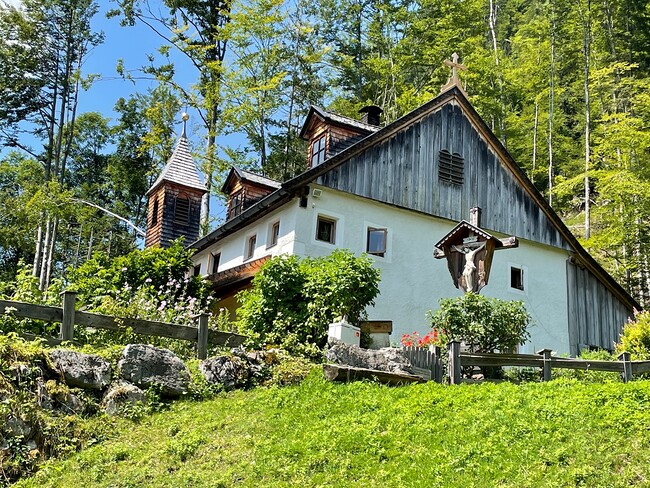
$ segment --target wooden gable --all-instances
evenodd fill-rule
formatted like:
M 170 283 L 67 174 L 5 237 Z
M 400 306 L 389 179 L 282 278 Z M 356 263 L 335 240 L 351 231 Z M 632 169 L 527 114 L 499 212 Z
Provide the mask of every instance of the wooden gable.
M 400 207 L 455 221 L 464 220 L 472 207 L 479 207 L 483 210 L 482 227 L 494 231 L 569 250 L 569 245 L 530 192 L 532 185 L 518 168 L 513 172 L 513 160 L 505 161 L 498 148 L 493 145 L 490 137 L 470 113 L 454 97 L 415 119 L 407 126 L 398 129 L 382 140 L 321 175 L 316 182 L 322 185 Z

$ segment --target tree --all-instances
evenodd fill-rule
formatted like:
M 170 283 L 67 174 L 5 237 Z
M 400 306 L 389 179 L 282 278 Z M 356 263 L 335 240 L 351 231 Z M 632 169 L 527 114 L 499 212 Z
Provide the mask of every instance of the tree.
M 221 170 L 217 156 L 216 138 L 220 133 L 220 110 L 222 98 L 222 84 L 223 64 L 229 39 L 224 33 L 224 27 L 230 22 L 231 8 L 231 0 L 166 0 L 162 3 L 167 10 L 166 13 L 146 2 L 134 0 L 118 0 L 119 8 L 111 12 L 113 16 L 122 15 L 122 25 L 133 25 L 136 21 L 148 26 L 166 43 L 159 49 L 165 58 L 172 47 L 185 57 L 197 72 L 197 81 L 192 90 L 185 89 L 176 83 L 174 79 L 175 66 L 170 61 L 156 67 L 153 63 L 144 68 L 144 72 L 154 76 L 158 81 L 175 89 L 181 94 L 184 101 L 197 110 L 206 133 L 206 144 L 201 166 L 202 171 L 205 176 L 207 192 L 202 201 L 201 220 L 201 233 L 206 233 L 208 229 L 210 208 L 210 194 L 214 184 L 215 172 Z
M 297 256 L 279 256 L 264 264 L 253 280 L 253 287 L 237 295 L 242 305 L 238 310 L 238 326 L 251 337 L 251 344 L 257 347 L 274 344 L 293 352 L 317 357 L 326 343 L 328 326 L 336 317 L 346 316 L 351 323 L 358 324 L 364 315 L 366 307 L 374 304 L 374 299 L 379 293 L 380 271 L 372 266 L 372 261 L 366 256 L 356 257 L 346 250 L 336 250 L 331 255 L 320 258 L 306 258 L 301 261 Z

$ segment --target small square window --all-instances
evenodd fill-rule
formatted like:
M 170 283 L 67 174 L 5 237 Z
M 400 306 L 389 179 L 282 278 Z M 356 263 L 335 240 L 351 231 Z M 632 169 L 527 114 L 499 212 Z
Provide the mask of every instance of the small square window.
M 212 255 L 212 272 L 213 274 L 218 272 L 218 268 L 220 263 L 220 253 L 218 253 Z
M 512 266 L 511 265 L 510 272 L 510 287 L 514 289 L 520 290 L 524 291 L 524 269 Z
M 268 248 L 275 246 L 278 243 L 280 227 L 280 222 L 278 221 L 274 223 L 273 223 L 270 229 Z
M 333 244 L 335 243 L 336 221 L 334 220 L 319 216 L 317 221 L 316 238 L 318 240 L 326 242 Z
M 246 251 L 246 255 L 245 259 L 249 259 L 253 257 L 256 245 L 256 235 L 253 235 L 248 238 L 247 242 Z
M 195 265 L 193 269 L 193 276 L 201 277 L 201 265 L 200 263 L 196 265 Z
M 374 255 L 384 257 L 386 252 L 387 234 L 387 229 L 375 228 L 369 227 L 367 231 L 367 240 L 366 253 Z

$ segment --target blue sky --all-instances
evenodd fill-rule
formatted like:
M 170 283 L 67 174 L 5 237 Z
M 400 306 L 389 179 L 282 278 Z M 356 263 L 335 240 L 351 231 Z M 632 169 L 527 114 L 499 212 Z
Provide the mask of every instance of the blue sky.
M 113 110 L 116 101 L 121 97 L 127 98 L 131 94 L 138 92 L 146 92 L 147 88 L 154 86 L 153 82 L 139 79 L 134 83 L 119 76 L 115 70 L 119 60 L 123 60 L 124 68 L 128 70 L 136 70 L 148 63 L 147 54 L 156 54 L 156 49 L 163 44 L 163 40 L 146 26 L 138 24 L 132 27 L 121 27 L 117 17 L 107 19 L 105 14 L 110 9 L 115 8 L 115 3 L 108 0 L 99 0 L 100 10 L 93 20 L 93 30 L 104 32 L 105 38 L 104 43 L 96 47 L 88 57 L 83 69 L 85 75 L 99 73 L 100 77 L 87 92 L 82 92 L 79 98 L 78 113 L 95 111 L 114 120 L 118 116 Z M 172 52 L 172 59 L 177 65 L 175 81 L 188 89 L 194 82 L 197 72 L 180 56 L 174 56 Z M 199 146 L 203 140 L 203 134 L 199 127 L 196 117 L 192 117 L 188 123 L 188 136 L 194 146 Z M 216 197 L 211 199 L 211 215 L 215 218 L 222 218 L 226 215 L 223 205 Z M 179 113 L 176 131 L 180 136 L 181 128 L 181 113 Z

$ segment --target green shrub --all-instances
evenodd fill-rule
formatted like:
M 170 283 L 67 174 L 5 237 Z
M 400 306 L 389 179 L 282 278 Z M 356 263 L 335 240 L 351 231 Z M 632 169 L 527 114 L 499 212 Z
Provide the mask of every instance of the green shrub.
M 468 293 L 463 296 L 452 299 L 441 299 L 440 304 L 440 309 L 433 313 L 429 312 L 432 326 L 440 332 L 444 343 L 454 340 L 463 342 L 472 352 L 512 351 L 516 346 L 524 344 L 530 335 L 527 329 L 531 324 L 531 319 L 522 301 L 505 301 L 497 299 L 490 299 L 474 293 Z
M 373 303 L 379 292 L 378 286 L 380 274 L 367 256 L 357 257 L 345 250 L 337 250 L 327 257 L 299 259 L 295 256 L 279 256 L 265 263 L 253 280 L 252 288 L 237 295 L 242 305 L 238 310 L 238 324 L 240 331 L 250 336 L 250 346 L 257 347 L 275 345 L 294 353 L 310 357 L 317 357 L 326 342 L 328 325 L 337 317 L 346 316 L 351 323 L 356 324 L 365 317 L 365 308 Z
M 650 359 L 650 312 L 644 311 L 635 314 L 634 320 L 629 322 L 624 326 L 623 331 L 620 337 L 620 342 L 616 344 L 616 352 L 620 353 L 625 351 L 631 353 L 631 360 L 646 360 Z

